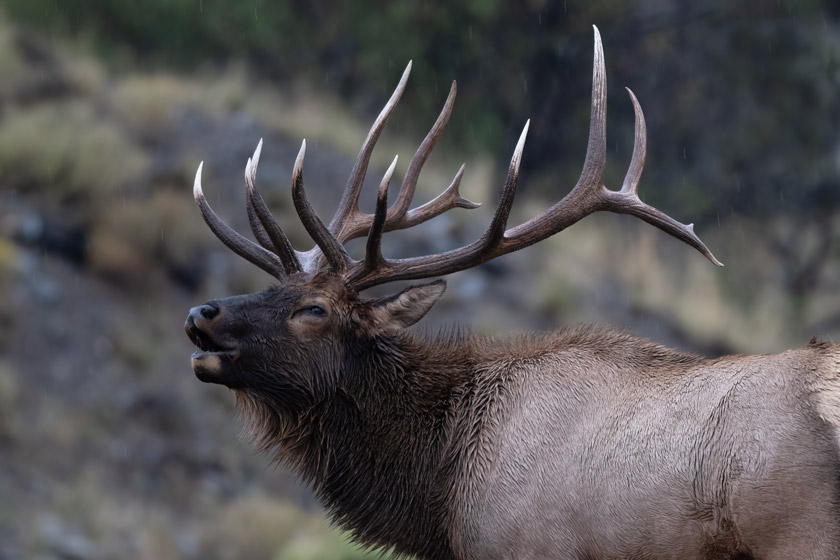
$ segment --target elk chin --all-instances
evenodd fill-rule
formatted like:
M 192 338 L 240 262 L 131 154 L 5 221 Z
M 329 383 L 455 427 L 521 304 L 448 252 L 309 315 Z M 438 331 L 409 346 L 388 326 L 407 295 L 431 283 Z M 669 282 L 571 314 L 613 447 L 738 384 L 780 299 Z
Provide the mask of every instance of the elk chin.
M 223 350 L 219 351 L 197 351 L 192 354 L 191 359 L 192 368 L 194 373 L 199 380 L 203 382 L 220 384 L 233 388 L 238 388 L 237 377 L 234 371 L 234 364 L 239 355 L 239 350 Z

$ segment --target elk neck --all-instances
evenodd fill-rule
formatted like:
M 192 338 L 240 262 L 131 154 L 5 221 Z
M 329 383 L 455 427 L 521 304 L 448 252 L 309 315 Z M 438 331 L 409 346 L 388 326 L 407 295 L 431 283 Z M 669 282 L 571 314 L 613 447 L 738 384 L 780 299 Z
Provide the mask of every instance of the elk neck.
M 396 551 L 409 554 L 422 554 L 432 558 L 448 556 L 448 539 L 443 530 L 447 504 L 432 489 L 448 471 L 441 464 L 447 447 L 451 446 L 454 437 L 451 433 L 457 405 L 463 405 L 463 387 L 469 385 L 476 369 L 475 346 L 470 335 L 459 333 L 430 337 L 417 336 L 402 331 L 378 336 L 370 344 L 353 347 L 336 378 L 343 380 L 329 396 L 294 418 L 287 417 L 263 397 L 240 393 L 239 399 L 260 447 L 274 452 L 277 459 L 299 473 L 315 490 L 336 522 L 353 532 L 360 541 L 372 545 L 397 542 Z

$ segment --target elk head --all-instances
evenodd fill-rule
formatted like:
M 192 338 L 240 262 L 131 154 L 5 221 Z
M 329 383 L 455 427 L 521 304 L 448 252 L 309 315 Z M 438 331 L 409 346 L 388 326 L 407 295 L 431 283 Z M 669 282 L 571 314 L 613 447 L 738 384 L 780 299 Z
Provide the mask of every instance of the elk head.
M 438 254 L 389 260 L 381 252 L 382 233 L 419 224 L 453 208 L 474 208 L 479 206 L 461 197 L 458 190 L 464 167 L 460 168 L 449 187 L 438 198 L 409 210 L 421 168 L 448 123 L 457 89 L 454 81 L 438 119 L 411 160 L 395 204 L 387 206 L 387 189 L 397 161 L 396 157 L 380 183 L 374 214 L 361 213 L 357 203 L 372 152 L 386 121 L 403 92 L 412 64 L 405 69 L 399 84 L 367 135 L 334 217 L 327 227 L 314 212 L 305 193 L 302 172 L 306 145 L 304 140 L 293 170 L 292 195 L 297 214 L 317 246 L 303 253 L 295 250 L 271 214 L 254 183 L 262 142 L 244 168 L 248 217 L 257 244 L 245 238 L 218 218 L 202 193 L 200 165 L 194 183 L 194 197 L 208 226 L 230 249 L 277 278 L 278 284 L 258 293 L 211 301 L 190 311 L 185 327 L 188 336 L 201 349 L 192 356 L 193 370 L 200 380 L 270 395 L 292 409 L 318 401 L 341 384 L 346 360 L 417 322 L 444 293 L 444 281 L 411 287 L 391 297 L 371 300 L 360 298 L 359 291 L 386 282 L 441 276 L 473 267 L 502 255 L 527 247 L 567 228 L 590 213 L 602 210 L 633 215 L 694 247 L 716 265 L 720 264 L 693 231 L 693 224 L 684 225 L 638 199 L 637 188 L 645 159 L 646 131 L 642 110 L 634 94 L 628 89 L 635 113 L 635 142 L 630 166 L 620 190 L 610 190 L 601 183 L 606 157 L 606 79 L 601 39 L 595 28 L 591 121 L 588 146 L 580 178 L 569 194 L 542 214 L 510 229 L 506 225 L 516 191 L 520 162 L 528 126 L 527 122 L 514 151 L 498 206 L 485 234 L 466 246 Z M 365 258 L 357 262 L 343 249 L 346 241 L 367 235 Z

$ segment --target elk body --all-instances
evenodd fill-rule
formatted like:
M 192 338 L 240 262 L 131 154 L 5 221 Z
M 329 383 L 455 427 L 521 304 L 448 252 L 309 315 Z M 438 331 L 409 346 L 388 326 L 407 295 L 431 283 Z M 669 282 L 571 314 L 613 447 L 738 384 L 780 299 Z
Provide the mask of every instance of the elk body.
M 519 226 L 505 229 L 516 186 L 525 130 L 516 148 L 498 208 L 486 233 L 475 243 L 442 254 L 390 260 L 379 251 L 383 232 L 418 224 L 454 207 L 475 207 L 457 193 L 463 166 L 448 189 L 436 199 L 409 211 L 419 171 L 445 126 L 454 100 L 454 83 L 441 115 L 410 163 L 397 200 L 389 209 L 385 196 L 394 165 L 385 173 L 372 216 L 358 211 L 359 194 L 373 146 L 405 86 L 409 67 L 366 139 L 333 221 L 327 226 L 313 213 L 302 185 L 303 146 L 294 167 L 292 193 L 295 206 L 316 247 L 306 253 L 295 251 L 269 212 L 254 183 L 260 147 L 245 168 L 247 209 L 256 244 L 227 227 L 209 208 L 196 175 L 195 198 L 208 225 L 227 246 L 276 277 L 279 283 L 259 293 L 210 301 L 191 310 L 184 328 L 198 348 L 191 361 L 199 379 L 233 388 L 256 444 L 308 481 L 338 524 L 352 531 L 358 542 L 428 559 L 545 558 L 590 559 L 837 559 L 840 549 L 840 347 L 820 342 L 775 356 L 739 356 L 708 360 L 608 329 L 583 327 L 496 339 L 461 333 L 426 338 L 408 331 L 445 292 L 442 280 L 410 287 L 395 295 L 377 299 L 361 298 L 360 290 L 390 281 L 434 277 L 469 268 L 537 242 L 600 210 L 633 214 L 689 244 L 719 265 L 691 228 L 640 202 L 636 191 L 645 156 L 645 122 L 635 96 L 636 138 L 630 169 L 620 191 L 604 188 L 606 96 L 602 46 L 596 29 L 590 138 L 581 179 L 568 195 L 543 214 Z M 365 259 L 355 262 L 343 249 L 345 241 L 367 235 Z

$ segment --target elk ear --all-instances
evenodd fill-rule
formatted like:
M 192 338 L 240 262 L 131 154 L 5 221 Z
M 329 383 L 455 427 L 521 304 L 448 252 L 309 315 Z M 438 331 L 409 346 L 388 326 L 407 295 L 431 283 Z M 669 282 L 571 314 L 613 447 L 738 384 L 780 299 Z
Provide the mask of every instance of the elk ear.
M 373 302 L 374 310 L 379 319 L 380 326 L 385 329 L 395 329 L 409 327 L 421 319 L 443 294 L 446 288 L 446 282 L 441 279 L 430 283 L 409 287 L 397 294 Z

